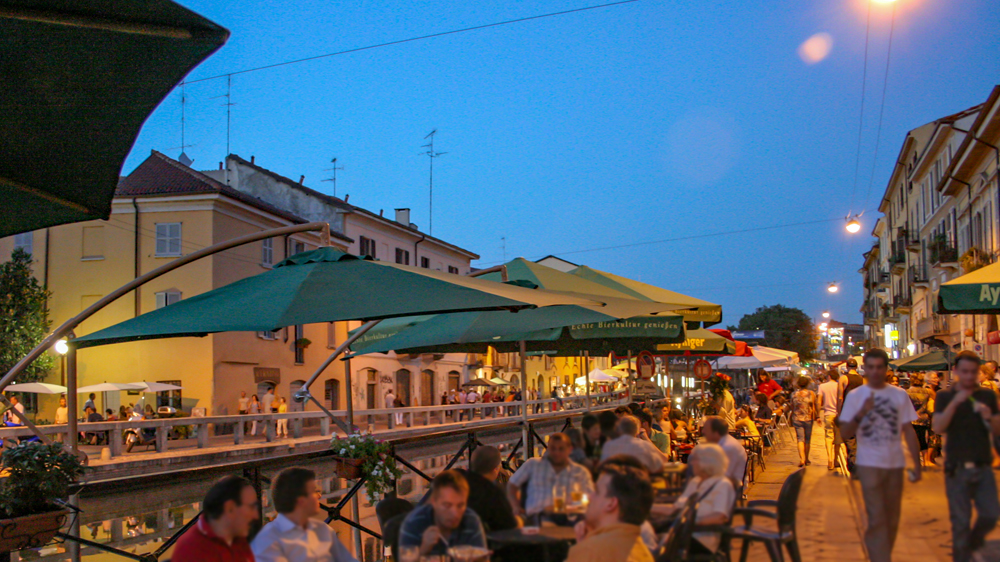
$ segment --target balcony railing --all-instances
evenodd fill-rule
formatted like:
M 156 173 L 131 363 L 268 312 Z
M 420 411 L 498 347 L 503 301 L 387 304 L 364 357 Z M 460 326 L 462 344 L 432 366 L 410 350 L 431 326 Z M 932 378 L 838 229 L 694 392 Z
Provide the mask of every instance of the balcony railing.
M 889 257 L 888 262 L 893 273 L 900 274 L 905 271 L 906 265 L 906 255 L 905 251 L 896 251 Z
M 950 335 L 951 331 L 950 326 L 950 318 L 947 316 L 933 315 L 931 317 L 925 318 L 917 322 L 916 331 L 917 339 L 923 339 L 933 337 Z
M 929 285 L 929 278 L 927 272 L 926 264 L 913 264 L 909 269 L 908 282 L 915 287 L 925 287 Z

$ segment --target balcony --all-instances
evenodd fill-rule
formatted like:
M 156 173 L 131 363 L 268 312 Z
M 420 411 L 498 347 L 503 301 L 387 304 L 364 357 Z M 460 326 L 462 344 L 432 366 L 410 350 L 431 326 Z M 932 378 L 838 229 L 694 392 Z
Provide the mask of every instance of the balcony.
M 930 262 L 932 266 L 939 269 L 957 271 L 959 268 L 957 248 L 953 246 L 943 237 L 937 237 L 931 243 L 928 248 L 930 255 Z
M 921 249 L 921 244 L 917 233 L 911 233 L 913 234 L 906 233 L 904 238 L 905 242 L 906 250 L 912 253 L 920 253 Z
M 890 256 L 888 262 L 892 272 L 894 274 L 900 275 L 904 273 L 906 269 L 906 254 L 902 251 L 897 251 Z
M 916 264 L 909 268 L 908 280 L 911 286 L 911 287 L 925 289 L 930 287 L 930 283 L 926 268 L 923 264 Z
M 933 315 L 931 317 L 925 318 L 917 322 L 916 329 L 917 339 L 922 340 L 929 338 L 936 338 L 942 336 L 948 336 L 951 334 L 950 323 L 950 318 L 947 316 Z
M 911 311 L 912 307 L 912 297 L 908 295 L 904 296 L 898 297 L 894 300 L 894 307 L 897 313 L 901 315 L 909 315 Z
M 876 279 L 876 287 L 879 289 L 888 289 L 890 285 L 890 276 L 889 272 L 885 271 L 880 271 Z

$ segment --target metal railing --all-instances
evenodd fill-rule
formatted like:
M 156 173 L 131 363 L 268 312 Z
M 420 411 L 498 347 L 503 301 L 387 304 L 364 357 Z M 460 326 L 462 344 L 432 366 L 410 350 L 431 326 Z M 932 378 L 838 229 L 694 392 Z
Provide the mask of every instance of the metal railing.
M 330 417 L 324 411 L 303 411 L 299 412 L 199 417 L 180 417 L 133 421 L 107 421 L 76 424 L 80 433 L 101 437 L 112 457 L 123 457 L 125 431 L 135 429 L 153 434 L 141 444 L 147 447 L 152 444 L 158 453 L 182 449 L 201 449 L 226 446 L 219 438 L 231 434 L 232 444 L 241 445 L 247 442 L 247 429 L 257 423 L 266 443 L 277 441 L 277 420 L 287 420 L 289 436 L 302 439 L 307 420 L 319 424 L 319 436 L 332 436 L 333 430 Z M 564 410 L 586 409 L 586 396 L 575 396 L 561 399 L 548 399 L 513 402 L 484 403 L 364 410 L 354 412 L 355 428 L 377 433 L 439 425 L 486 427 L 522 414 L 520 408 L 528 408 L 528 419 L 543 419 L 547 414 Z M 623 404 L 627 402 L 627 391 L 591 394 L 591 407 Z M 37 434 L 27 426 L 0 428 L 0 439 L 6 443 L 10 438 L 31 438 Z M 64 442 L 68 441 L 70 426 L 66 424 L 38 426 L 38 430 L 47 436 L 55 436 Z M 188 440 L 187 446 L 169 447 L 169 441 Z M 341 419 L 347 415 L 345 410 L 331 412 Z M 358 420 L 364 420 L 364 425 L 357 424 Z

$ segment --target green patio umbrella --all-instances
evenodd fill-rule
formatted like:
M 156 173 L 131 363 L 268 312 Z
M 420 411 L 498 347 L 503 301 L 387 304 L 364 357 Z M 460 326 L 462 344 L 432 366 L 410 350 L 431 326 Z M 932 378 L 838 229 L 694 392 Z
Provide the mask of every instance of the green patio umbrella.
M 381 262 L 344 253 L 328 247 L 294 255 L 274 266 L 272 270 L 201 294 L 74 340 L 80 348 L 111 343 L 170 337 L 197 336 L 226 331 L 265 331 L 298 324 L 352 320 L 371 320 L 410 315 L 471 310 L 502 310 L 499 316 L 519 316 L 510 311 L 561 305 L 588 306 L 599 310 L 604 304 L 586 298 L 465 277 L 432 270 Z
M 3 78 L 0 112 L 0 197 L 5 209 L 0 218 L 0 237 L 70 222 L 108 218 L 121 169 L 145 120 L 186 74 L 227 41 L 229 31 L 169 0 L 129 0 L 125 2 L 106 0 L 4 0 L 0 2 L 0 74 Z
M 995 314 L 1000 314 L 1000 261 L 941 284 L 938 295 L 937 306 L 937 312 L 944 313 Z
M 355 354 L 406 350 L 415 354 L 430 349 L 447 352 L 481 352 L 491 346 L 503 352 L 517 351 L 521 341 L 526 342 L 527 352 L 546 351 L 561 355 L 575 355 L 588 351 L 593 355 L 647 348 L 657 343 L 679 340 L 683 337 L 683 319 L 671 311 L 680 305 L 635 299 L 607 287 L 522 259 L 516 259 L 505 265 L 509 282 L 555 290 L 602 300 L 608 306 L 598 309 L 591 307 L 563 307 L 528 311 L 515 318 L 490 312 L 441 314 L 436 316 L 385 321 L 363 336 L 350 347 Z M 502 273 L 491 273 L 481 278 L 499 280 Z M 660 315 L 651 315 L 658 308 Z
M 893 361 L 892 360 L 891 365 L 895 370 L 905 372 L 936 371 L 940 371 L 949 370 L 954 355 L 951 351 L 945 350 L 932 350 L 918 355 Z
M 736 353 L 736 343 L 707 329 L 698 328 L 685 330 L 685 341 L 676 343 L 664 343 L 657 345 L 654 354 L 691 356 L 706 355 L 732 355 Z
M 615 290 L 637 299 L 677 304 L 683 308 L 677 312 L 684 316 L 685 322 L 701 322 L 706 327 L 722 322 L 722 309 L 721 305 L 716 304 L 613 274 L 601 271 L 585 266 L 579 266 L 568 273 Z

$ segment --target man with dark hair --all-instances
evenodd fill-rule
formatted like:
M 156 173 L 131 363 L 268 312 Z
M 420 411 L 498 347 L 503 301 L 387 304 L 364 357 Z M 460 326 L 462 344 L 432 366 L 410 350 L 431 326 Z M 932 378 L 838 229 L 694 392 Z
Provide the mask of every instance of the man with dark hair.
M 602 443 L 614 438 L 617 437 L 617 423 L 620 416 L 628 412 L 620 413 L 617 411 L 604 410 L 598 414 L 598 419 L 601 429 Z
M 589 469 L 570 460 L 572 445 L 568 437 L 562 433 L 556 433 L 549 436 L 546 451 L 543 456 L 529 459 L 512 475 L 507 485 L 507 491 L 510 502 L 515 514 L 532 516 L 552 507 L 554 502 L 553 491 L 558 486 L 570 491 L 577 487 L 581 493 L 591 494 L 594 488 Z
M 598 477 L 596 491 L 591 497 L 584 520 L 576 525 L 577 544 L 570 549 L 566 562 L 605 562 L 613 560 L 623 560 L 627 562 L 652 562 L 652 555 L 641 539 L 641 526 L 648 517 L 655 497 L 647 471 L 625 463 L 618 462 L 612 457 L 597 468 Z
M 945 480 L 953 538 L 953 559 L 957 562 L 966 562 L 972 559 L 985 560 L 977 551 L 982 548 L 987 534 L 995 527 L 1000 514 L 996 481 L 991 467 L 992 457 L 990 434 L 1000 435 L 1000 421 L 996 394 L 991 390 L 981 387 L 979 383 L 980 357 L 971 351 L 962 351 L 954 359 L 952 372 L 955 383 L 952 389 L 940 391 L 936 396 L 932 430 L 941 435 L 945 435 Z M 971 525 L 972 509 L 974 503 L 977 514 L 975 525 Z
M 724 450 L 729 461 L 726 475 L 731 481 L 737 492 L 741 492 L 746 469 L 747 455 L 746 450 L 741 443 L 728 433 L 728 425 L 725 420 L 716 416 L 706 416 L 703 421 L 702 434 L 707 442 L 719 445 Z
M 582 419 L 582 431 L 585 442 L 585 454 L 588 459 L 596 459 L 600 457 L 600 449 L 603 443 L 601 428 L 598 417 L 592 414 L 585 414 Z
M 419 547 L 421 556 L 436 555 L 448 555 L 447 547 L 466 546 L 486 547 L 485 533 L 481 522 L 476 513 L 467 508 L 469 493 L 469 486 L 462 474 L 454 470 L 447 470 L 438 474 L 431 483 L 431 493 L 428 502 L 419 506 L 407 515 L 401 527 L 399 543 L 401 547 L 410 546 Z
M 475 449 L 470 458 L 468 471 L 463 471 L 469 487 L 468 507 L 479 516 L 487 532 L 516 528 L 520 525 L 514 514 L 504 489 L 499 486 L 497 482 L 502 466 L 502 459 L 499 449 L 491 446 L 480 446 Z
M 329 526 L 321 520 L 313 518 L 321 513 L 320 498 L 322 492 L 316 481 L 315 473 L 307 468 L 293 467 L 281 471 L 272 482 L 272 501 L 278 516 L 265 526 L 253 541 L 252 546 L 257 562 L 357 562 Z
M 889 360 L 886 351 L 875 348 L 864 354 L 864 371 L 867 384 L 851 391 L 845 400 L 839 418 L 842 436 L 847 439 L 857 436 L 857 458 L 854 470 L 861 484 L 868 523 L 864 538 L 871 562 L 889 562 L 896 537 L 900 518 L 904 471 L 906 465 L 901 436 L 906 439 L 914 466 L 910 481 L 915 482 L 920 479 L 921 466 L 917 439 L 912 424 L 918 417 L 905 390 L 887 384 L 886 375 Z
M 837 370 L 831 368 L 828 372 L 829 380 L 819 385 L 817 392 L 820 404 L 828 463 L 828 470 L 834 470 L 839 464 L 839 456 L 842 449 L 842 441 L 836 421 L 840 400 L 839 384 L 840 374 Z
M 84 411 L 88 408 L 90 408 L 96 412 L 97 410 L 95 402 L 96 397 L 95 393 L 89 393 L 88 399 L 85 403 L 83 407 Z
M 254 555 L 247 541 L 251 523 L 258 519 L 258 501 L 253 487 L 249 481 L 237 476 L 228 476 L 215 483 L 208 491 L 202 503 L 203 512 L 196 524 L 179 538 L 171 559 L 175 562 L 254 562 Z

